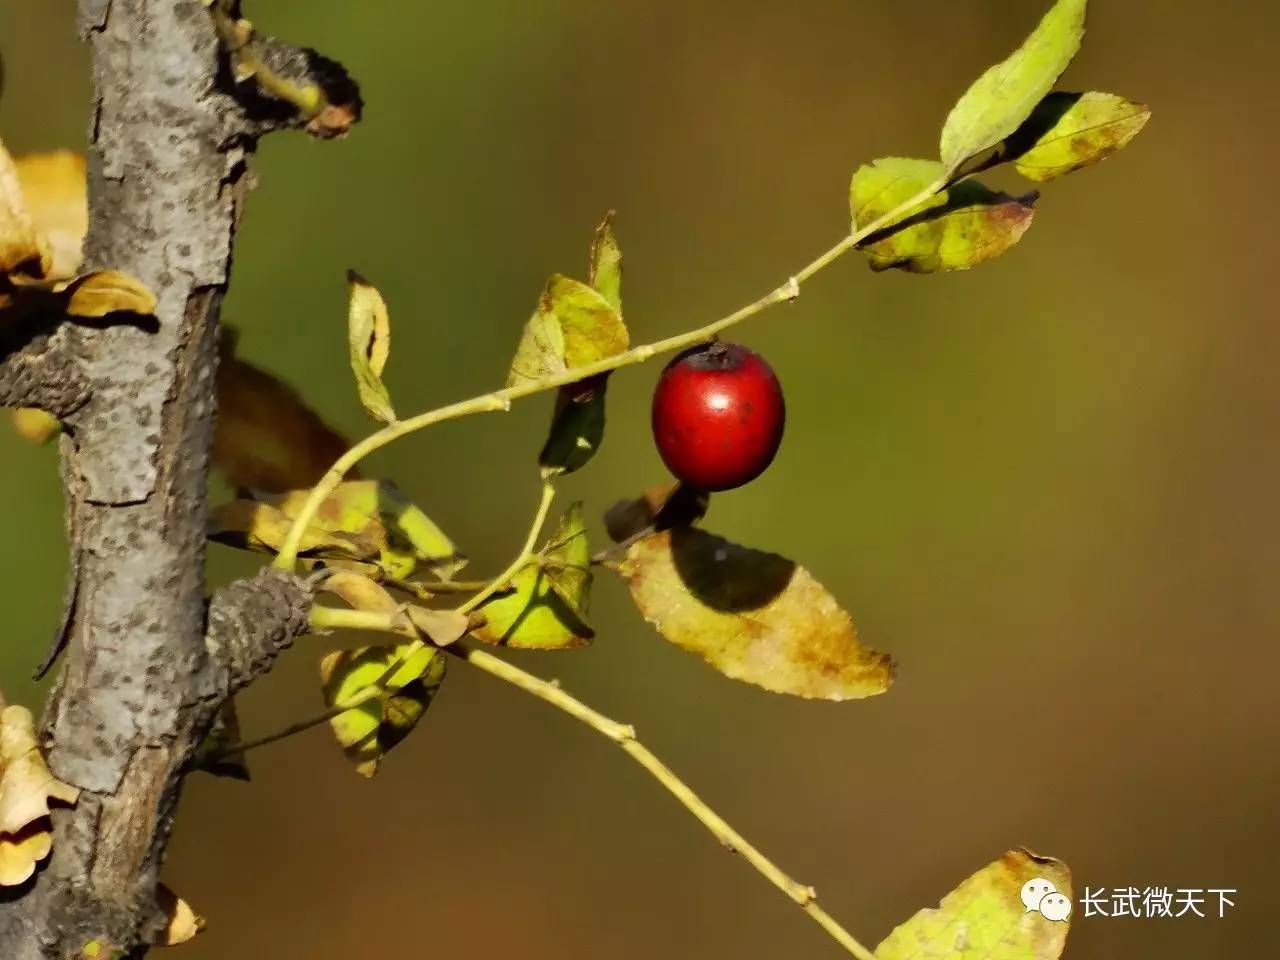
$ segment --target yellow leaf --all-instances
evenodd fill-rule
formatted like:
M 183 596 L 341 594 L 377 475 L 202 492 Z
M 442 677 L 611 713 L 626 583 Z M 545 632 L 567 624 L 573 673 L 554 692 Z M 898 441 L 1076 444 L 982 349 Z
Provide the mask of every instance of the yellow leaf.
M 678 528 L 650 535 L 631 545 L 622 561 L 614 565 L 627 582 L 639 611 L 667 640 L 700 657 L 728 677 L 749 682 L 774 692 L 832 700 L 863 698 L 884 692 L 891 684 L 895 668 L 891 657 L 861 645 L 850 618 L 828 591 L 803 568 L 778 555 L 747 549 L 695 528 Z
M 86 168 L 84 156 L 68 149 L 55 152 L 25 155 L 14 160 L 25 203 L 34 227 L 47 244 L 51 257 L 48 279 L 68 279 L 75 276 L 82 260 L 82 247 L 88 227 L 88 206 Z
M 0 142 L 0 275 L 21 273 L 42 279 L 49 273 L 50 257 L 47 245 L 34 224 L 23 195 L 21 181 L 13 161 L 2 142 Z
M 196 915 L 188 903 L 174 894 L 172 890 L 164 884 L 158 884 L 157 889 L 157 904 L 166 917 L 166 923 L 154 945 L 159 946 L 174 946 L 191 940 L 205 928 L 205 921 Z
M 120 271 L 108 270 L 84 275 L 70 283 L 64 291 L 65 303 L 64 309 L 69 315 L 90 318 L 100 318 L 119 311 L 143 315 L 152 315 L 158 304 L 155 295 L 138 280 Z
M 1023 904 L 1022 887 L 1033 881 L 1048 881 L 1069 904 L 1072 894 L 1070 870 L 1060 861 L 1024 850 L 1013 850 L 977 872 L 944 897 L 938 907 L 923 909 L 897 928 L 874 950 L 878 960 L 1057 960 L 1065 945 L 1069 924 L 1066 920 L 1054 921 Z
M 387 389 L 380 378 L 389 356 L 390 344 L 389 314 L 382 296 L 376 288 L 354 271 L 348 271 L 349 295 L 348 327 L 350 360 L 361 402 L 372 417 L 384 423 L 392 423 L 396 418 Z
M 321 662 L 324 701 L 330 708 L 348 701 L 382 681 L 383 692 L 362 705 L 345 711 L 330 721 L 334 734 L 359 773 L 367 777 L 374 775 L 383 756 L 406 737 L 416 725 L 443 681 L 446 667 L 446 655 L 430 646 L 414 649 L 412 644 L 393 647 L 377 646 L 333 652 Z M 385 675 L 402 657 L 404 661 L 385 682 Z
M 50 854 L 52 841 L 48 819 L 51 801 L 71 805 L 78 799 L 79 791 L 52 776 L 38 747 L 33 716 L 26 708 L 14 705 L 0 710 L 0 886 L 11 886 L 23 883 L 34 873 L 36 863 Z
M 35 408 L 17 408 L 12 411 L 12 419 L 16 432 L 27 441 L 37 444 L 44 444 L 60 433 L 61 425 L 57 418 L 46 412 Z

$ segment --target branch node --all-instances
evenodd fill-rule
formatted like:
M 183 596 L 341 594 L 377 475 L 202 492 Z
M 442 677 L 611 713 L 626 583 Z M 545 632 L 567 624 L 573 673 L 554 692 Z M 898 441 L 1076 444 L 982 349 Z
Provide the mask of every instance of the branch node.
M 225 697 L 248 685 L 271 669 L 280 652 L 292 645 L 293 639 L 311 632 L 309 615 L 314 595 L 314 584 L 291 573 L 268 568 L 251 578 L 236 581 L 217 591 L 209 603 L 206 633 L 206 648 L 218 673 L 218 694 Z

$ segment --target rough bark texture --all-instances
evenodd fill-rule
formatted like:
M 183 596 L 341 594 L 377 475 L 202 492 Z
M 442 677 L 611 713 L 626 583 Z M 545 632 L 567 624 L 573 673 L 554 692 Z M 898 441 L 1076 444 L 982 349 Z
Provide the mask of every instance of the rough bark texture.
M 31 884 L 0 896 L 0 959 L 78 958 L 88 942 L 136 956 L 164 922 L 155 902 L 155 887 L 183 776 L 214 715 L 229 694 L 269 668 L 277 652 L 305 629 L 311 589 L 298 578 L 271 572 L 226 589 L 206 609 L 203 561 L 219 308 L 226 289 L 234 234 L 246 187 L 246 155 L 257 136 L 277 126 L 300 126 L 308 120 L 235 87 L 210 14 L 201 0 L 81 0 L 81 25 L 92 52 L 95 97 L 90 160 L 91 222 L 85 268 L 115 268 L 136 276 L 159 297 L 153 326 L 62 327 L 54 339 L 37 330 L 21 344 L 0 344 L 0 405 L 39 403 L 64 419 L 62 446 L 72 573 L 63 638 L 67 650 L 43 720 L 50 765 L 57 776 L 82 789 L 79 805 L 54 817 L 54 854 Z

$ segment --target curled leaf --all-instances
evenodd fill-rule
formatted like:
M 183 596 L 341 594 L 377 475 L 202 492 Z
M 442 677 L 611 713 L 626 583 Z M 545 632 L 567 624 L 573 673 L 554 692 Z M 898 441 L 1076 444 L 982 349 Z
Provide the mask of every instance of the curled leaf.
M 803 568 L 783 557 L 742 547 L 695 528 L 678 528 L 649 535 L 631 545 L 622 561 L 614 565 L 626 581 L 639 611 L 667 640 L 705 660 L 723 674 L 780 693 L 831 700 L 863 698 L 884 692 L 891 684 L 895 670 L 892 658 L 861 645 L 850 618 L 828 591 Z
M 622 316 L 622 255 L 613 226 L 613 214 L 611 210 L 597 227 L 590 254 L 588 284 L 598 292 L 620 317 Z
M 351 366 L 354 374 L 360 399 L 366 410 L 375 419 L 385 423 L 392 423 L 396 418 L 387 389 L 382 381 L 381 376 L 389 356 L 390 344 L 389 314 L 382 296 L 376 288 L 354 271 L 348 271 L 349 294 L 348 333 Z
M 947 171 L 955 171 L 967 160 L 999 143 L 1011 134 L 1029 117 L 1036 106 L 1049 92 L 1079 50 L 1084 36 L 1087 0 L 1057 0 L 1036 28 L 1010 57 L 988 69 L 963 95 L 947 117 L 941 135 L 941 160 Z
M 584 366 L 625 351 L 630 343 L 628 332 L 617 311 L 603 295 L 588 285 L 561 275 L 555 275 L 548 281 L 534 313 L 526 325 L 508 374 L 507 385 L 513 386 L 561 373 L 568 369 Z
M 1048 95 L 1037 107 L 1030 118 L 1005 142 L 1002 159 L 1011 160 L 1019 173 L 1034 181 L 1048 181 L 1097 163 L 1126 146 L 1145 126 L 1151 115 L 1148 106 L 1111 94 L 1098 92 L 1076 93 L 1056 92 Z
M 379 646 L 333 652 L 324 658 L 321 665 L 324 701 L 330 708 L 346 702 L 381 683 L 382 689 L 374 698 L 333 718 L 330 722 L 336 738 L 361 775 L 371 777 L 375 774 L 382 757 L 411 733 L 438 690 L 445 676 L 446 656 L 434 647 L 410 644 L 393 647 Z M 389 678 L 385 676 L 396 663 L 400 664 Z
M 1045 880 L 1070 902 L 1072 892 L 1070 870 L 1060 861 L 1021 849 L 1011 851 L 969 877 L 943 899 L 937 908 L 924 908 L 898 927 L 874 950 L 878 960 L 1058 960 L 1065 946 L 1069 923 L 1051 919 L 1025 906 L 1021 896 L 1024 885 L 1033 880 Z
M 51 801 L 71 805 L 78 799 L 79 790 L 55 778 L 49 770 L 38 746 L 33 715 L 24 707 L 13 705 L 0 709 L 0 886 L 13 886 L 23 883 L 34 873 L 37 863 L 50 854 L 52 847 L 51 827 L 48 820 Z
M 297 391 L 272 374 L 234 355 L 234 337 L 224 336 L 224 348 L 217 372 L 218 410 L 212 449 L 212 462 L 234 489 L 275 494 L 313 486 L 348 447 L 348 441 L 326 424 Z
M 65 312 L 72 316 L 88 318 L 99 318 L 120 312 L 151 316 L 157 308 L 157 300 L 154 294 L 141 282 L 122 272 L 113 269 L 86 274 L 71 282 L 63 292 Z
M 513 579 L 513 590 L 489 599 L 477 611 L 485 621 L 471 632 L 482 642 L 524 649 L 564 649 L 583 646 L 595 635 L 585 621 L 591 584 L 590 559 L 581 502 L 576 502 L 568 510 L 537 561 L 523 568 Z
M 905 215 L 901 220 L 868 238 L 861 246 L 874 270 L 899 268 L 918 273 L 967 269 L 1002 254 L 1016 244 L 1030 226 L 1034 213 L 1035 193 L 1016 198 L 996 192 L 969 178 L 935 195 Z M 858 168 L 851 182 L 850 203 L 855 225 L 860 227 L 873 222 L 910 199 L 939 177 L 943 169 L 939 162 L 906 158 L 884 158 Z

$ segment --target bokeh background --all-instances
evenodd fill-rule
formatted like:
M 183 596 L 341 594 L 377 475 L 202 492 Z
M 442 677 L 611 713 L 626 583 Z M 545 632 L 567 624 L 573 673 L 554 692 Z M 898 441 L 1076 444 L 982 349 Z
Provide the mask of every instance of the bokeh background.
M 794 701 L 725 680 L 653 634 L 612 577 L 598 580 L 592 615 L 600 637 L 590 651 L 515 658 L 622 719 L 869 943 L 1007 848 L 1023 843 L 1068 860 L 1082 886 L 1237 887 L 1238 906 L 1224 919 L 1076 919 L 1068 956 L 1201 958 L 1274 953 L 1280 728 L 1276 712 L 1280 345 L 1275 308 L 1273 50 L 1276 10 L 1246 1 L 1095 4 L 1086 46 L 1063 82 L 1149 101 L 1156 116 L 1121 157 L 1048 187 L 1028 238 L 1005 258 L 961 276 L 873 275 L 853 257 L 808 284 L 800 303 L 753 320 L 736 335 L 771 359 L 787 388 L 790 430 L 774 469 L 744 490 L 716 497 L 706 527 L 802 561 L 848 605 L 866 641 L 900 659 L 899 683 L 881 699 L 840 705 Z M 1040 0 L 929 0 L 918 4 L 661 0 L 257 3 L 246 11 L 260 27 L 339 56 L 363 83 L 368 119 L 338 145 L 279 135 L 262 145 L 225 316 L 243 329 L 243 353 L 299 385 L 330 421 L 354 435 L 367 430 L 344 365 L 344 269 L 355 265 L 381 286 L 391 305 L 396 340 L 389 376 L 400 409 L 415 411 L 497 384 L 546 274 L 582 274 L 592 226 L 614 207 L 627 260 L 626 313 L 635 338 L 652 339 L 701 324 L 767 291 L 846 230 L 846 183 L 856 164 L 884 154 L 930 155 L 946 109 L 980 70 L 1012 48 L 1040 15 Z M 457 666 L 426 720 L 371 783 L 356 777 L 323 729 L 252 754 L 252 785 L 195 777 L 185 796 L 165 875 L 211 924 L 183 957 L 223 957 L 828 957 L 836 948 L 774 890 L 724 851 L 614 747 L 559 714 L 490 678 Z M 444 425 L 379 456 L 373 471 L 395 477 L 471 554 L 473 572 L 498 570 L 517 547 L 536 495 L 533 467 L 550 407 L 541 397 L 503 415 Z M 3 432 L 0 684 L 11 699 L 36 700 L 28 676 L 54 627 L 65 565 L 54 454 Z M 70 1 L 0 5 L 0 42 L 8 68 L 0 131 L 14 153 L 83 143 L 89 86 Z M 599 511 L 665 474 L 648 438 L 647 400 L 659 367 L 653 363 L 615 377 L 604 452 L 564 486 Z M 302 644 L 241 706 L 247 732 L 265 732 L 316 710 L 319 640 Z M 215 582 L 251 570 L 253 559 L 215 546 L 209 560 Z

